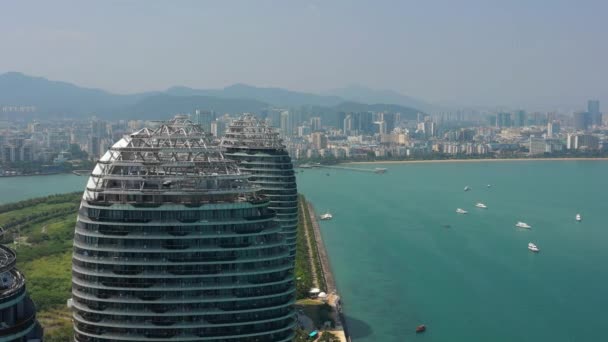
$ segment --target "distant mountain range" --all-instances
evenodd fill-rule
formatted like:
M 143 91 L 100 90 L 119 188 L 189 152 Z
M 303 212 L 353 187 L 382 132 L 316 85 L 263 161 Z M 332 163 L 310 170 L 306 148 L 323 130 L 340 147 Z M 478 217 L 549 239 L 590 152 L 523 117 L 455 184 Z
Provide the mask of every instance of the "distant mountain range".
M 169 95 L 180 96 L 211 96 L 223 98 L 244 98 L 253 99 L 275 105 L 276 106 L 285 106 L 283 107 L 310 105 L 327 106 L 335 106 L 345 100 L 337 96 L 328 96 L 292 91 L 280 88 L 264 88 L 251 86 L 243 84 L 237 84 L 221 89 L 202 90 L 185 87 L 173 87 L 168 89 L 165 93 Z
M 34 106 L 38 109 L 32 115 L 44 117 L 57 117 L 80 118 L 94 115 L 111 119 L 121 118 L 158 119 L 166 118 L 176 113 L 190 113 L 196 109 L 211 110 L 221 113 L 259 112 L 273 107 L 288 108 L 296 108 L 306 106 L 317 108 L 323 113 L 342 111 L 395 111 L 414 117 L 419 111 L 427 111 L 431 106 L 425 103 L 391 91 L 377 91 L 362 87 L 350 87 L 334 90 L 325 95 L 299 92 L 278 88 L 266 88 L 237 84 L 221 89 L 196 89 L 185 87 L 172 87 L 164 91 L 151 92 L 123 95 L 110 93 L 104 90 L 80 87 L 66 82 L 53 81 L 40 77 L 34 77 L 15 72 L 0 74 L 0 108 L 4 106 Z
M 330 90 L 324 93 L 332 96 L 355 102 L 373 104 L 392 104 L 415 108 L 425 112 L 430 112 L 437 108 L 437 107 L 421 100 L 410 97 L 391 90 L 378 90 L 372 89 L 358 85 L 354 85 L 346 87 Z

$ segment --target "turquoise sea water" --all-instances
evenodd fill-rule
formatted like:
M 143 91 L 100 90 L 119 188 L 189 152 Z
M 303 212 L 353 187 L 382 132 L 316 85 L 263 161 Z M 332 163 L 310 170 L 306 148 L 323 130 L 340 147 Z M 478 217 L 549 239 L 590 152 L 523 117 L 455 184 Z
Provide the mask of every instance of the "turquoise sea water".
M 36 176 L 14 177 L 0 177 L 0 204 L 8 203 L 36 197 L 45 196 L 52 194 L 64 193 L 78 191 L 83 191 L 88 177 L 72 175 L 73 174 L 56 174 L 58 175 Z
M 607 187 L 608 161 L 538 161 L 534 162 L 499 162 L 383 165 L 390 170 L 384 175 L 337 170 L 306 170 L 298 175 L 299 190 L 314 204 L 318 212 L 330 210 L 334 216 L 333 221 L 322 221 L 321 228 L 354 341 L 599 341 L 608 340 L 607 314 L 608 300 L 608 215 Z M 418 324 L 427 324 L 428 332 L 416 336 L 414 329 Z M 533 225 L 531 230 L 519 229 L 513 226 L 520 220 Z M 536 243 L 542 252 L 535 254 L 527 250 L 528 241 Z M 459 207 L 469 211 L 469 215 L 459 215 L 454 212 Z M 488 205 L 488 210 L 475 208 L 476 201 Z M 583 217 L 583 223 L 577 223 L 574 218 L 579 211 Z M 463 192 L 464 185 L 472 187 L 471 191 Z M 363 168 L 372 168 L 378 165 L 359 165 Z
M 321 227 L 354 342 L 430 341 L 608 341 L 606 324 L 608 301 L 608 213 L 607 189 L 608 161 L 536 161 L 532 162 L 500 162 L 384 165 L 390 170 L 384 175 L 346 171 L 308 170 L 298 174 L 298 186 L 319 211 L 331 210 L 335 220 L 322 222 Z M 87 178 L 70 175 L 0 178 L 0 204 L 50 194 L 82 190 Z M 513 226 L 519 220 L 532 224 L 532 230 L 519 230 Z M 428 326 L 428 332 L 416 336 L 413 329 L 422 322 Z M 538 255 L 526 250 L 529 241 L 535 242 L 541 250 Z M 486 210 L 473 207 L 479 200 L 490 207 Z M 578 211 L 583 215 L 583 223 L 576 223 L 573 218 Z M 455 210 L 459 207 L 468 210 L 469 215 L 456 215 Z M 463 192 L 464 185 L 472 186 L 472 191 Z M 363 169 L 377 166 L 361 165 Z

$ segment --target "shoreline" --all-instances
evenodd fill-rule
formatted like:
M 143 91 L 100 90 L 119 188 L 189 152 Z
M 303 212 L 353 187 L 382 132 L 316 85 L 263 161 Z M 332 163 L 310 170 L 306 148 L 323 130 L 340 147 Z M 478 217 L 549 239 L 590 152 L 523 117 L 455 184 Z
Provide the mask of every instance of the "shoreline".
M 24 174 L 20 174 L 0 175 L 0 178 L 4 178 L 21 177 L 25 177 L 44 176 L 54 175 L 63 174 L 68 174 L 72 172 L 51 172 L 49 173 L 42 173 Z
M 494 159 L 490 158 L 484 159 L 460 159 L 428 160 L 398 160 L 376 161 L 356 161 L 340 163 L 337 165 L 349 165 L 382 164 L 406 164 L 413 163 L 411 164 L 422 163 L 469 163 L 492 162 L 505 162 L 514 161 L 518 162 L 529 161 L 608 161 L 608 157 L 599 157 L 595 158 L 591 157 L 584 157 L 582 158 L 498 158 Z
M 321 233 L 320 228 L 313 205 L 310 201 L 305 200 L 304 206 L 308 212 L 317 249 L 317 254 L 319 258 L 321 268 L 321 272 L 326 286 L 326 291 L 329 295 L 328 304 L 332 306 L 336 312 L 337 320 L 335 329 L 330 332 L 337 333 L 342 340 L 351 341 L 350 335 L 348 329 L 342 306 L 342 302 L 337 289 L 335 282 L 326 248 Z

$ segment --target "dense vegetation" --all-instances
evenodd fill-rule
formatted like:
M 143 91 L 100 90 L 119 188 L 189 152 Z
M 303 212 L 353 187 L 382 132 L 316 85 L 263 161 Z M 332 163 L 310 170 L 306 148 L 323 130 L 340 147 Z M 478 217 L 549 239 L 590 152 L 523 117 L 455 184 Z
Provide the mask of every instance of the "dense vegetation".
M 313 278 L 311 272 L 310 261 L 309 263 L 310 258 L 307 241 L 306 240 L 305 229 L 303 219 L 303 212 L 302 207 L 300 204 L 298 208 L 300 220 L 299 220 L 297 229 L 296 252 L 295 270 L 296 284 L 296 294 L 298 299 L 306 298 L 310 289 L 313 287 Z M 299 197 L 299 203 L 305 203 L 305 198 L 301 194 Z
M 17 251 L 18 259 L 17 267 L 23 272 L 27 280 L 27 290 L 37 307 L 39 319 L 45 329 L 45 342 L 65 342 L 71 340 L 72 332 L 71 315 L 66 306 L 66 301 L 70 297 L 71 283 L 71 251 L 74 227 L 81 193 L 73 193 L 61 195 L 55 195 L 8 204 L 0 205 L 0 224 L 6 231 L 1 242 L 9 244 Z
M 312 262 L 314 263 L 316 272 L 316 277 L 318 280 L 318 286 L 322 291 L 326 291 L 327 287 L 325 282 L 325 278 L 323 273 L 323 269 L 321 265 L 321 260 L 318 253 L 318 248 L 313 228 L 309 210 L 306 209 L 308 204 L 305 198 L 302 195 L 303 204 L 305 209 L 303 215 L 301 217 L 300 222 L 304 221 L 304 226 L 308 229 L 309 243 L 311 247 L 312 253 Z
M 318 256 L 316 240 L 315 239 L 309 212 L 306 208 L 307 203 L 304 195 L 299 195 L 299 217 L 297 237 L 295 274 L 296 276 L 296 287 L 297 299 L 308 298 L 308 292 L 313 286 L 313 280 L 315 276 L 318 281 L 318 286 L 324 291 L 326 288 L 319 256 Z M 310 244 L 312 254 L 309 253 L 308 244 Z M 306 239 L 306 231 L 308 231 L 309 240 Z M 314 271 L 311 262 L 316 266 Z M 312 274 L 316 269 L 316 275 Z

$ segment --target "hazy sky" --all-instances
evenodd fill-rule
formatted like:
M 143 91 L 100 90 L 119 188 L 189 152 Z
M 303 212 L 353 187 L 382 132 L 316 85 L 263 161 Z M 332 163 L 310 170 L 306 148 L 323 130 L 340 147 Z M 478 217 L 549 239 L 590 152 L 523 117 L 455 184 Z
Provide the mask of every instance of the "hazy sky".
M 432 102 L 466 104 L 507 104 L 512 105 L 578 103 L 597 97 L 608 104 L 608 1 L 510 0 L 328 1 L 105 1 L 0 1 L 0 72 L 16 71 L 121 93 L 163 89 L 175 84 L 201 88 L 217 88 L 240 82 L 261 86 L 275 86 L 315 92 L 354 84 L 391 89 Z

